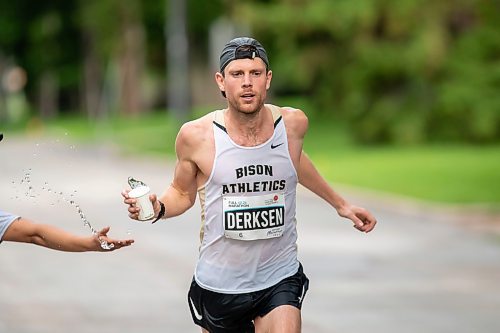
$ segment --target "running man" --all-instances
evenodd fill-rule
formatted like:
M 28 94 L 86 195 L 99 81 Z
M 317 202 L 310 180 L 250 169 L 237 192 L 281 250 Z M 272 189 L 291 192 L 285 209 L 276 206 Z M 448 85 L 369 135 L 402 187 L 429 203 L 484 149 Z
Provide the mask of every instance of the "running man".
M 205 332 L 301 332 L 301 307 L 309 282 L 297 257 L 297 235 L 295 213 L 297 183 L 301 184 L 328 202 L 341 216 L 349 219 L 360 232 L 371 232 L 377 221 L 366 209 L 350 204 L 334 191 L 322 177 L 303 150 L 303 142 L 308 126 L 308 119 L 301 110 L 288 107 L 280 107 L 265 103 L 272 76 L 266 51 L 258 41 L 252 38 L 240 37 L 232 40 L 226 44 L 220 56 L 220 71 L 215 74 L 215 80 L 222 94 L 227 100 L 227 108 L 215 111 L 182 125 L 175 143 L 177 158 L 173 181 L 161 196 L 151 195 L 156 217 L 154 221 L 180 215 L 193 206 L 198 195 L 201 206 L 201 241 L 199 257 L 188 297 L 188 302 L 194 322 Z M 123 196 L 131 218 L 138 219 L 138 209 L 125 190 Z

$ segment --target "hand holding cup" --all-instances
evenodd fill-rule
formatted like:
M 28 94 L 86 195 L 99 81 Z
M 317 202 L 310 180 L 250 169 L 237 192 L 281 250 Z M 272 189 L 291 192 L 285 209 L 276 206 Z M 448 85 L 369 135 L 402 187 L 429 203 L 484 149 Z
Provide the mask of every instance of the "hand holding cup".
M 150 188 L 147 186 L 139 186 L 128 191 L 121 192 L 124 198 L 124 203 L 129 205 L 128 209 L 130 218 L 139 220 L 143 221 L 151 219 L 154 217 L 154 211 L 152 202 L 156 200 L 155 194 L 150 195 Z

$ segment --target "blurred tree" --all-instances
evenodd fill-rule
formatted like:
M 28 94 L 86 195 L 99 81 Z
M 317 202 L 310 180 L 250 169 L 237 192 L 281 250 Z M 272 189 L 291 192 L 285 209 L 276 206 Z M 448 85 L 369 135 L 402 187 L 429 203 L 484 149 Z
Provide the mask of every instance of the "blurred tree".
M 183 122 L 187 120 L 189 111 L 191 107 L 190 92 L 189 57 L 189 45 L 188 47 L 186 4 L 184 0 L 168 0 L 168 15 L 166 15 L 166 48 L 168 71 L 168 107 L 173 113 L 179 122 Z
M 241 0 L 238 11 L 233 11 L 233 21 L 246 22 L 252 26 L 256 36 L 264 43 L 271 55 L 271 66 L 275 73 L 273 87 L 277 95 L 300 94 L 312 99 L 316 107 L 311 116 L 346 119 L 352 124 L 353 134 L 360 142 L 389 142 L 414 143 L 433 140 L 496 141 L 500 140 L 500 94 L 494 93 L 500 89 L 499 71 L 500 59 L 500 10 L 498 1 L 480 0 L 445 0 L 441 1 L 421 0 L 394 1 L 384 0 L 333 1 L 329 0 L 277 0 L 259 1 Z
M 432 129 L 439 137 L 448 140 L 466 140 L 470 142 L 490 142 L 500 139 L 500 3 L 496 1 L 480 1 L 473 10 L 465 10 L 461 8 L 456 8 L 450 11 L 448 16 L 447 25 L 451 38 L 455 41 L 451 46 L 437 84 L 435 111 L 432 115 Z
M 196 75 L 198 87 L 205 87 L 199 81 L 201 64 L 208 66 L 208 26 L 221 16 L 229 16 L 235 24 L 249 27 L 269 51 L 274 73 L 273 93 L 278 96 L 299 95 L 308 97 L 314 104 L 314 109 L 306 110 L 312 118 L 341 119 L 351 123 L 353 136 L 360 142 L 379 143 L 393 142 L 410 143 L 438 140 L 451 140 L 484 143 L 500 141 L 500 21 L 500 6 L 498 0 L 412 0 L 400 1 L 378 0 L 215 0 L 208 2 L 200 0 L 186 0 L 189 76 Z M 167 105 L 166 73 L 172 65 L 167 65 L 165 53 L 165 17 L 168 1 L 106 0 L 41 1 L 18 0 L 0 2 L 0 75 L 5 75 L 9 68 L 18 66 L 27 72 L 26 97 L 44 117 L 82 110 L 92 118 L 102 118 L 112 112 L 134 114 Z M 6 117 L 6 91 L 0 88 L 0 118 Z
M 37 2 L 19 0 L 14 2 L 0 1 L 0 75 L 11 66 L 18 65 L 28 72 L 27 97 L 36 110 L 40 110 L 43 117 L 56 116 L 58 112 L 76 112 L 83 110 L 91 119 L 104 118 L 111 113 L 133 114 L 159 107 L 165 108 L 167 98 L 166 94 L 165 17 L 169 1 L 145 1 L 133 0 L 125 2 L 117 0 L 62 1 L 52 0 Z M 214 0 L 209 3 L 198 0 L 187 0 L 187 35 L 197 62 L 206 63 L 207 57 L 201 56 L 207 53 L 208 41 L 207 26 L 220 15 L 223 9 L 221 0 Z M 5 93 L 0 87 L 0 110 L 0 117 L 5 117 Z
M 117 111 L 126 114 L 134 114 L 143 111 L 142 98 L 142 81 L 145 63 L 145 35 L 141 11 L 140 1 L 134 0 L 124 2 L 117 0 L 93 1 L 80 1 L 80 16 L 85 53 L 84 54 L 84 90 L 86 106 L 91 117 L 104 117 L 106 112 Z M 116 91 L 112 91 L 113 87 L 117 87 Z M 114 19 L 110 19 L 111 12 Z M 113 76 L 114 70 L 118 72 Z
M 15 2 L 1 1 L 0 9 L 0 52 L 10 59 L 10 63 L 18 64 L 28 72 L 26 90 L 29 100 L 35 103 L 42 117 L 53 117 L 70 102 L 78 94 L 71 94 L 71 88 L 78 80 L 77 72 L 78 64 L 74 59 L 78 58 L 79 48 L 72 45 L 78 33 L 73 21 L 74 3 L 58 1 L 31 2 L 26 0 L 20 0 Z M 60 98 L 62 90 L 66 99 Z

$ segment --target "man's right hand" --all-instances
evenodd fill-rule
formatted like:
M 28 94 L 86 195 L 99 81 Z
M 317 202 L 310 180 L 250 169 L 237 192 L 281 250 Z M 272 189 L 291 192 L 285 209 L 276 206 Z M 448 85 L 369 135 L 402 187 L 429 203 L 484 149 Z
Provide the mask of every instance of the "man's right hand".
M 131 189 L 124 189 L 121 194 L 124 198 L 123 202 L 127 205 L 129 206 L 128 209 L 129 214 L 128 214 L 130 218 L 135 220 L 139 220 L 139 214 L 140 208 L 136 206 L 136 204 L 137 200 L 134 198 L 130 198 L 128 194 L 129 193 Z M 158 215 L 161 207 L 157 199 L 157 195 L 152 193 L 149 197 L 149 198 L 153 205 L 154 213 L 154 218 Z

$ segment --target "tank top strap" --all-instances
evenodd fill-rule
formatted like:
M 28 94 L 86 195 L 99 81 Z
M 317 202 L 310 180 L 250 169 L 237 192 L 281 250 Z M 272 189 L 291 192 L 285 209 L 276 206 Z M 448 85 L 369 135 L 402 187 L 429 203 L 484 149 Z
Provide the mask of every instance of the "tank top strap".
M 213 118 L 213 122 L 219 126 L 225 129 L 225 124 L 224 115 L 225 109 L 220 109 L 222 110 L 217 110 L 212 113 L 214 113 Z M 270 104 L 265 104 L 265 105 L 271 112 L 273 118 L 273 122 L 276 124 L 280 117 L 282 116 L 280 107 Z
M 213 112 L 213 121 L 214 125 L 215 125 L 224 131 L 227 132 L 225 125 L 224 114 L 224 110 L 217 110 Z
M 275 124 L 275 125 L 277 124 L 277 120 L 282 116 L 280 107 L 277 106 L 272 104 L 265 104 L 265 106 L 269 108 L 271 112 L 273 117 L 273 121 Z

